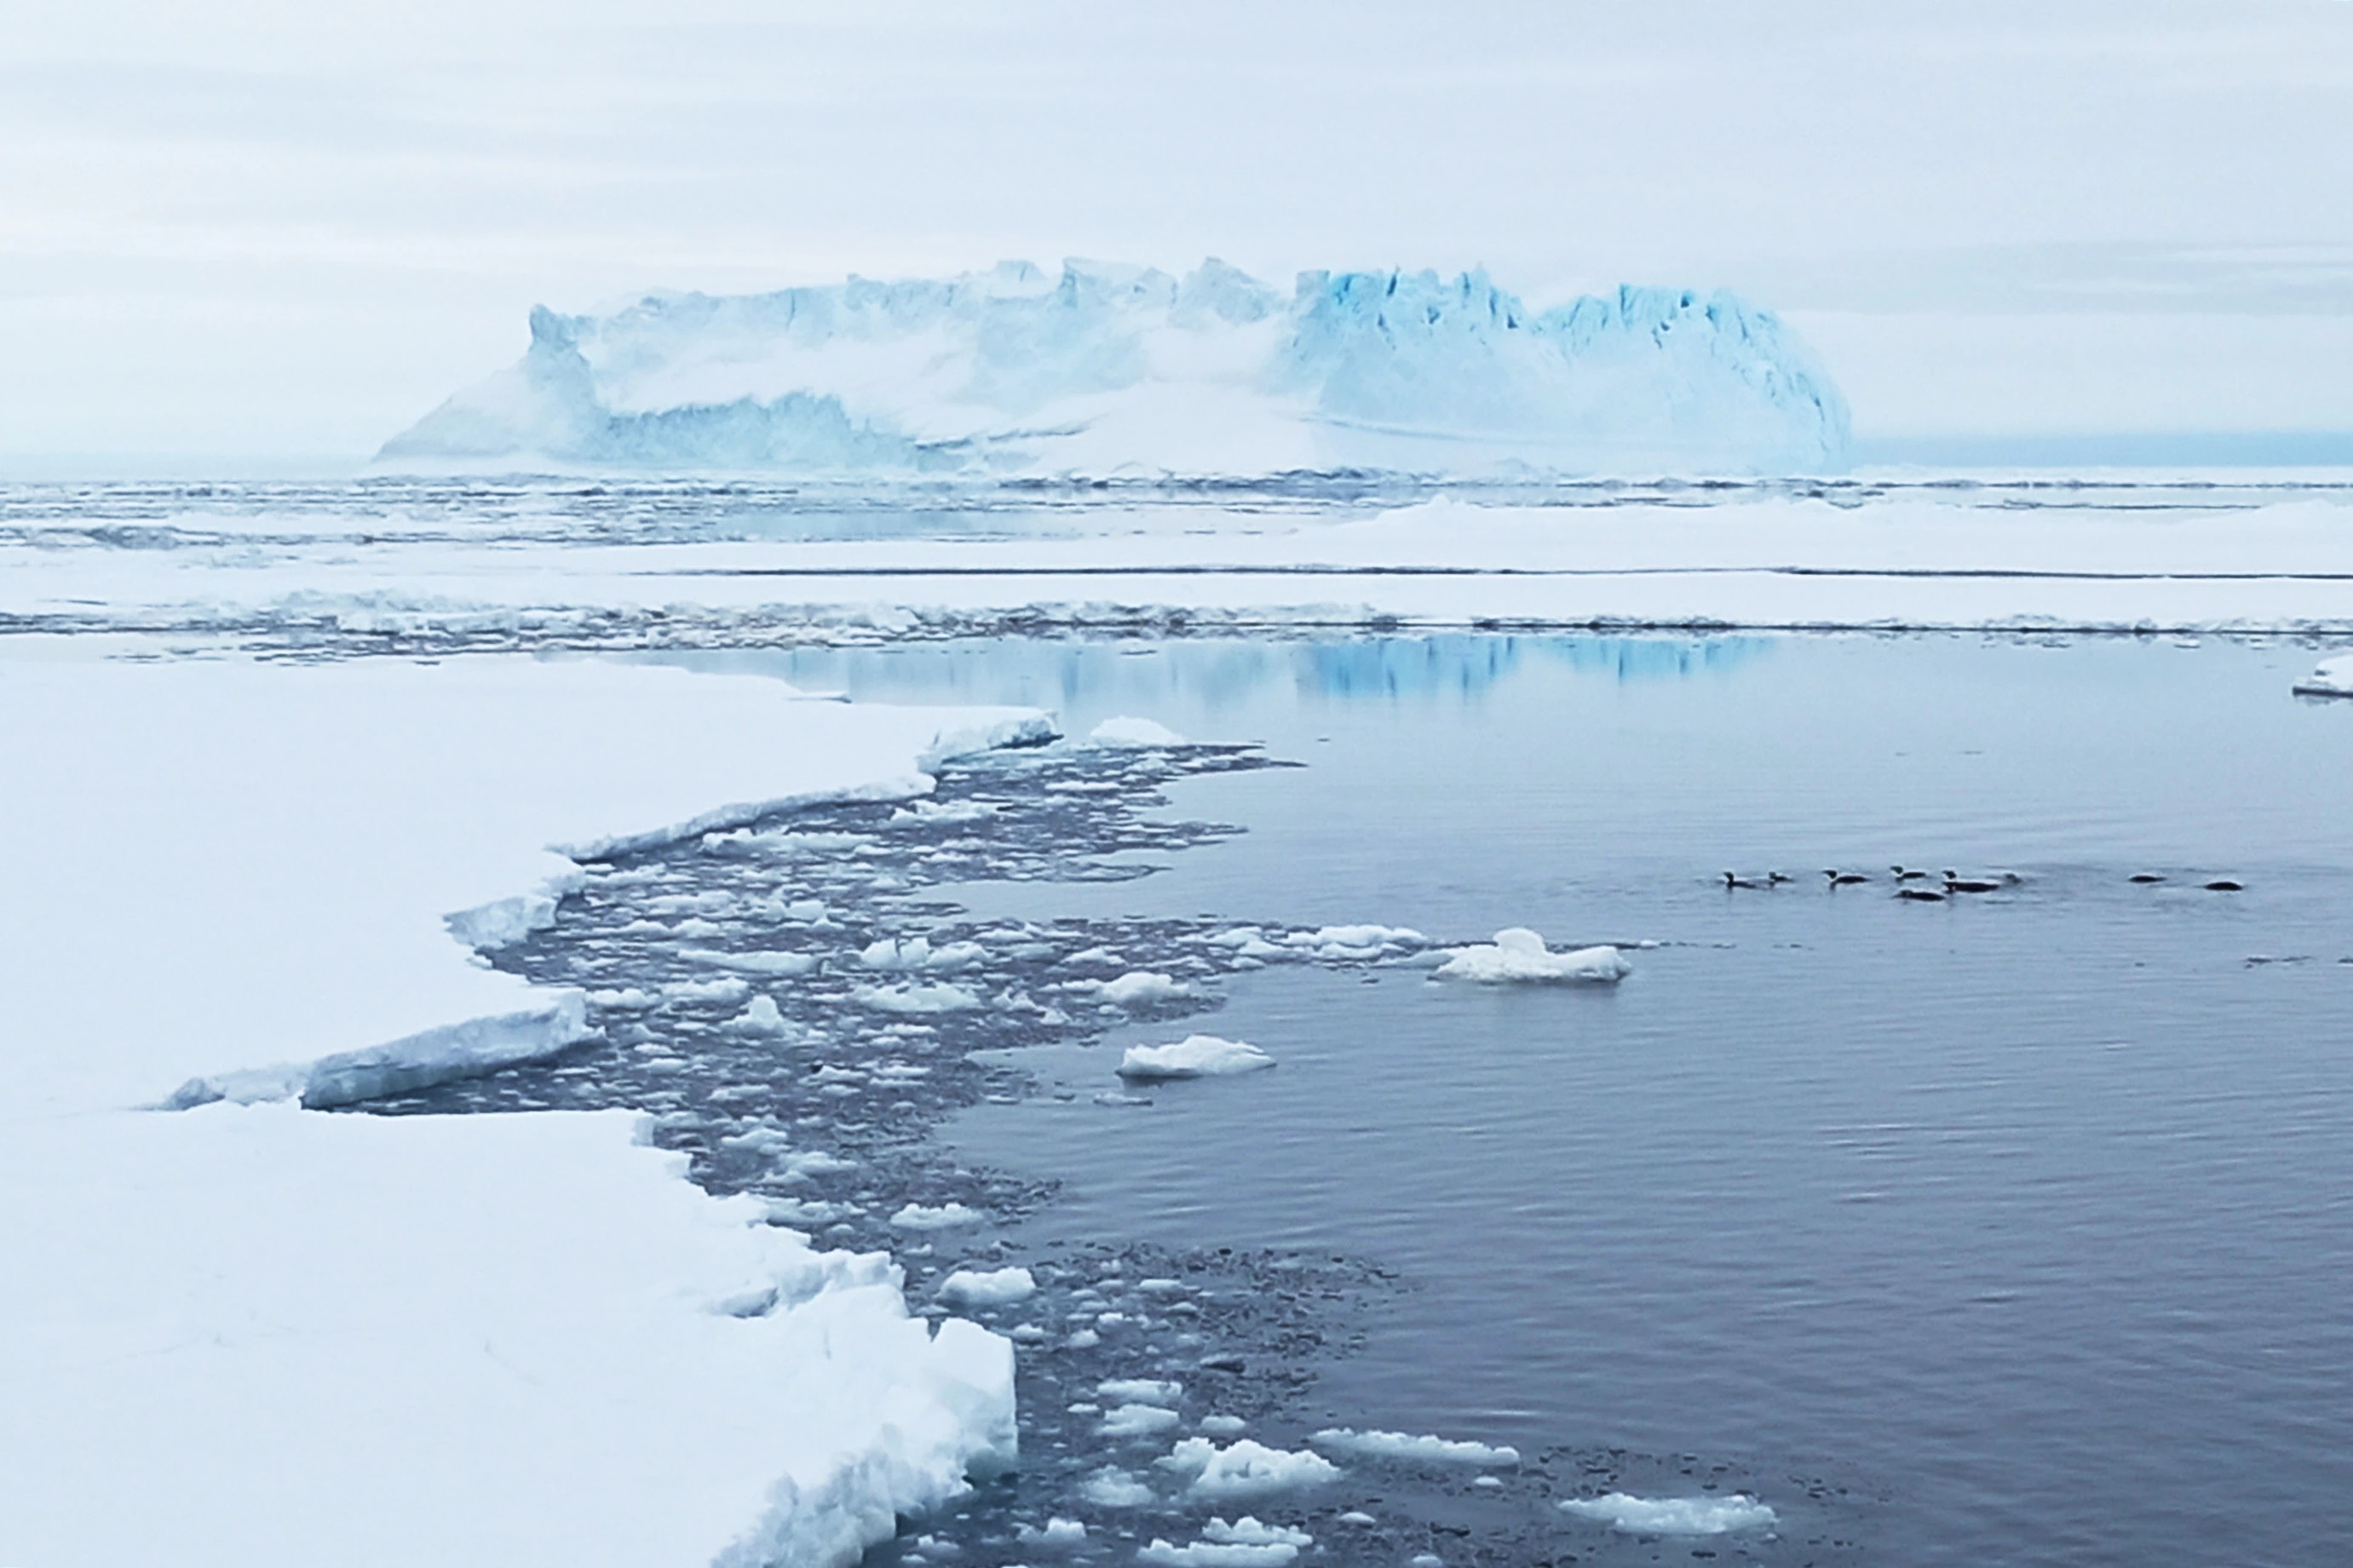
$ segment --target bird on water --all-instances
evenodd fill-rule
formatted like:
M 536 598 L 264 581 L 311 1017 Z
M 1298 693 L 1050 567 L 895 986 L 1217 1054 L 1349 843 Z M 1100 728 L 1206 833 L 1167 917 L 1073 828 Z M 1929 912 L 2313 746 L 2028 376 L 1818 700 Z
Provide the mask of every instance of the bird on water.
M 1948 869 L 1944 874 L 1945 890 L 1948 893 L 1984 893 L 1998 890 L 2002 883 L 1976 879 L 1960 879 L 1955 871 Z
M 1926 879 L 1928 875 L 1926 871 L 1916 869 L 1908 869 L 1899 864 L 1890 868 L 1894 878 L 1899 883 Z
M 1823 872 L 1831 888 L 1866 883 L 1870 878 L 1857 873 L 1845 873 L 1831 868 Z

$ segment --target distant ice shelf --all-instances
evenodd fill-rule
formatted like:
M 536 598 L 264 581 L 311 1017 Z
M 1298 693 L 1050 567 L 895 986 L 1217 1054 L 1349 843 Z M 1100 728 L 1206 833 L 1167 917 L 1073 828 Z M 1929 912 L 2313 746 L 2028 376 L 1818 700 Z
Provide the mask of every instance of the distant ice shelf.
M 810 286 L 756 296 L 656 293 L 605 316 L 533 311 L 530 349 L 517 364 L 454 396 L 382 447 L 377 462 L 401 470 L 501 472 L 598 469 L 671 473 L 1231 476 L 1351 468 L 1433 474 L 1820 473 L 1844 468 L 1850 440 L 1847 405 L 1813 353 L 1775 316 L 1728 294 L 1630 286 L 1537 312 L 1475 270 L 1447 280 L 1434 272 L 1303 272 L 1289 296 L 1214 258 L 1181 278 L 1153 268 L 1071 260 L 1057 277 L 1024 261 L 948 279 Z

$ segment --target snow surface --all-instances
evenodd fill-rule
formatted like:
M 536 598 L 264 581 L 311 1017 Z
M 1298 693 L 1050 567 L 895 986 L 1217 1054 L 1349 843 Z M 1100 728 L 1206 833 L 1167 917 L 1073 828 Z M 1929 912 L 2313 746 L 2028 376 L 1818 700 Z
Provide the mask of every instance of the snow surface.
M 692 831 L 714 803 L 813 798 L 896 777 L 920 795 L 919 761 L 949 735 L 1024 716 L 808 702 L 775 682 L 611 664 L 497 658 L 266 667 L 238 660 L 109 661 L 80 646 L 19 637 L 0 651 L 0 731 L 44 742 L 0 748 L 0 851 L 13 895 L 0 903 L 0 986 L 11 999 L 8 1050 L 0 1053 L 0 1562 L 357 1565 L 558 1560 L 572 1563 L 838 1562 L 1012 1453 L 1011 1345 L 971 1325 L 910 1319 L 888 1258 L 815 1254 L 758 1204 L 708 1199 L 622 1115 L 375 1119 L 221 1102 L 175 1113 L 141 1110 L 194 1075 L 231 1079 L 271 1060 L 290 1091 L 355 1071 L 440 1070 L 470 1026 L 579 1005 L 473 963 L 443 919 L 579 875 L 577 863 L 542 847 Z M 599 747 L 596 767 L 575 765 L 584 739 L 619 733 L 665 743 Z
M 1507 1446 L 1490 1446 L 1473 1441 L 1443 1439 L 1433 1435 L 1411 1436 L 1398 1432 L 1330 1428 L 1317 1431 L 1311 1440 L 1318 1446 L 1360 1456 L 1414 1461 L 1474 1465 L 1483 1467 L 1517 1465 L 1521 1457 L 1516 1449 Z
M 1129 1047 L 1116 1070 L 1119 1077 L 1133 1080 L 1163 1080 L 1239 1074 L 1274 1067 L 1274 1058 L 1254 1045 L 1197 1034 L 1178 1042 L 1156 1047 Z
M 2295 693 L 2306 695 L 2353 697 L 2353 656 L 2343 656 L 2321 662 L 2308 677 L 2295 687 Z
M 1775 1524 L 1777 1516 L 1771 1508 L 1744 1494 L 1713 1498 L 1648 1499 L 1615 1492 L 1596 1499 L 1562 1500 L 1558 1506 L 1569 1513 L 1607 1523 L 1625 1532 L 1663 1535 L 1704 1536 Z
M 1457 948 L 1434 972 L 1438 977 L 1466 980 L 1481 984 L 1614 983 L 1631 973 L 1631 967 L 1615 946 L 1602 945 L 1556 952 L 1547 949 L 1541 935 L 1524 927 L 1497 931 L 1493 943 Z
M 1539 313 L 1479 273 L 1301 273 L 1290 298 L 1214 258 L 1180 279 L 1149 268 L 1070 261 L 1057 279 L 1025 262 L 942 280 L 869 281 L 734 297 L 657 293 L 602 318 L 533 310 L 530 349 L 518 364 L 453 397 L 384 446 L 378 461 L 406 469 L 515 472 L 589 467 L 679 473 L 721 471 L 1230 475 L 1361 468 L 1459 473 L 1532 468 L 1570 472 L 1820 472 L 1843 467 L 1850 433 L 1846 405 L 1811 353 L 1778 319 L 1728 294 L 1630 287 Z

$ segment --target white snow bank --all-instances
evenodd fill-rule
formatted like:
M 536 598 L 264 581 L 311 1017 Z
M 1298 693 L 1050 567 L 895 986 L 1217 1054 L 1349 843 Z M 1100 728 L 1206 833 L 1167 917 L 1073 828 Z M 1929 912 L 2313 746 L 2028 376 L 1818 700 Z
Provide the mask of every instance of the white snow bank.
M 278 1060 L 282 1090 L 338 1099 L 465 1056 L 477 1066 L 547 1025 L 576 1026 L 581 1000 L 473 963 L 442 912 L 481 910 L 577 874 L 545 845 L 691 821 L 712 801 L 826 797 L 912 770 L 943 733 L 971 731 L 969 712 L 805 702 L 776 682 L 606 663 L 499 658 L 285 666 L 106 662 L 72 645 L 15 638 L 0 648 L 0 732 L 43 742 L 0 747 L 1 992 L 11 999 L 0 1073 L 0 1562 L 171 1562 L 193 1568 L 558 1560 L 579 1565 L 839 1559 L 946 1493 L 965 1464 L 1010 1457 L 1009 1345 L 965 1325 L 930 1333 L 907 1316 L 887 1262 L 807 1264 L 804 1242 L 699 1194 L 621 1119 L 543 1116 L 385 1120 L 216 1104 L 174 1115 L 133 1110 L 192 1075 Z M 575 763 L 583 738 L 660 738 Z
M 1166 1080 L 1242 1073 L 1274 1067 L 1274 1058 L 1254 1045 L 1197 1034 L 1178 1042 L 1156 1047 L 1127 1047 L 1116 1070 L 1119 1077 L 1133 1080 Z
M 1622 1531 L 1651 1534 L 1698 1536 L 1722 1534 L 1736 1530 L 1769 1526 L 1778 1521 L 1773 1509 L 1744 1494 L 1715 1498 L 1647 1499 L 1615 1492 L 1594 1499 L 1566 1500 L 1557 1505 L 1564 1510 L 1580 1517 L 1605 1522 Z
M 938 1286 L 938 1299 L 951 1306 L 967 1308 L 1009 1305 L 1028 1299 L 1038 1291 L 1033 1277 L 1026 1268 L 1009 1267 L 990 1271 L 955 1270 Z
M 1311 1440 L 1319 1447 L 1369 1457 L 1406 1460 L 1468 1464 L 1481 1467 L 1518 1465 L 1521 1455 L 1510 1446 L 1492 1446 L 1472 1441 L 1443 1439 L 1433 1435 L 1413 1436 L 1397 1432 L 1333 1428 L 1317 1431 Z
M 1149 268 L 1070 261 L 1058 279 L 1024 262 L 946 279 L 848 283 L 752 296 L 653 295 L 606 318 L 532 311 L 530 348 L 521 363 L 448 401 L 383 447 L 378 460 L 406 468 L 504 471 L 579 467 L 708 470 L 1237 474 L 1373 467 L 1411 471 L 1816 472 L 1843 465 L 1849 431 L 1845 403 L 1808 349 L 1775 317 L 1725 293 L 1630 288 L 1538 312 L 1477 273 L 1302 273 L 1289 297 L 1213 258 L 1182 279 Z
M 1015 1458 L 1011 1345 L 967 1323 L 910 1318 L 887 1258 L 815 1252 L 748 1198 L 714 1200 L 681 1180 L 681 1159 L 639 1145 L 627 1113 L 387 1119 L 216 1105 L 178 1115 L 98 1115 L 19 1126 L 0 1145 L 0 1223 L 10 1261 L 0 1272 L 0 1563 L 170 1563 L 205 1568 L 559 1561 L 588 1568 L 663 1563 L 840 1562 L 892 1532 L 893 1513 L 923 1511 Z
M 2353 654 L 2323 661 L 2306 677 L 2294 688 L 2295 693 L 2304 695 L 2353 697 Z
M 1600 945 L 1558 952 L 1548 951 L 1540 934 L 1523 927 L 1496 931 L 1493 943 L 1457 948 L 1435 972 L 1438 977 L 1461 979 L 1482 984 L 1545 983 L 1612 983 L 1631 973 L 1631 967 L 1615 946 Z
M 1091 731 L 1089 739 L 1099 745 L 1143 748 L 1160 748 L 1180 746 L 1187 743 L 1184 736 L 1151 720 L 1124 715 L 1104 720 Z
M 1312 1451 L 1283 1452 L 1245 1437 L 1222 1449 L 1207 1437 L 1183 1439 L 1157 1465 L 1187 1479 L 1189 1495 L 1212 1501 L 1254 1498 L 1334 1480 L 1342 1473 L 1336 1466 Z

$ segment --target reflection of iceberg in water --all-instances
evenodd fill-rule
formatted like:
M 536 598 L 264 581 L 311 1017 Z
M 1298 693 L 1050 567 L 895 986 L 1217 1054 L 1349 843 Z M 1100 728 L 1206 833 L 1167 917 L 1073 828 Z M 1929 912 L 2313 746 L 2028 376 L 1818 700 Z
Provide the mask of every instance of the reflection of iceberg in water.
M 1588 636 L 1538 637 L 1459 634 L 1419 637 L 1386 637 L 1314 644 L 1298 651 L 1294 661 L 1300 688 L 1322 696 L 1344 698 L 1473 697 L 1496 685 L 1529 658 L 1565 664 L 1577 672 L 1609 676 L 1622 682 L 1728 670 L 1767 649 L 1770 639 L 1749 637 L 1688 639 Z
M 1051 708 L 1080 733 L 1106 715 L 1232 714 L 1268 700 L 1473 700 L 1525 667 L 1541 662 L 1620 682 L 1679 679 L 1731 670 L 1769 649 L 1770 638 L 1449 634 L 1291 643 L 1231 638 L 1150 644 L 1060 643 L 1010 639 L 876 647 L 809 647 L 660 654 L 649 659 L 711 672 L 767 674 L 812 692 L 839 692 L 856 700 L 1009 704 Z

